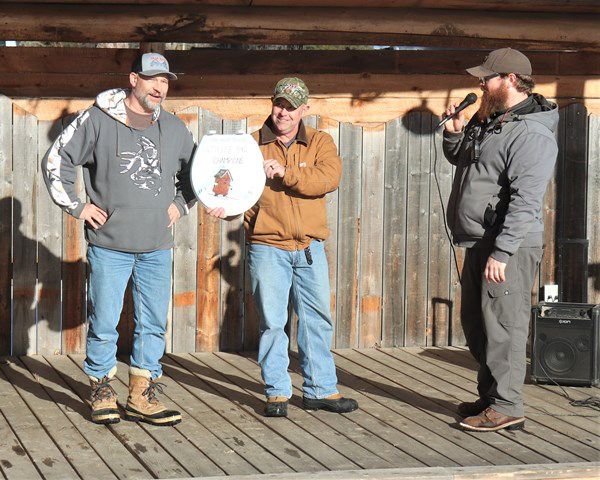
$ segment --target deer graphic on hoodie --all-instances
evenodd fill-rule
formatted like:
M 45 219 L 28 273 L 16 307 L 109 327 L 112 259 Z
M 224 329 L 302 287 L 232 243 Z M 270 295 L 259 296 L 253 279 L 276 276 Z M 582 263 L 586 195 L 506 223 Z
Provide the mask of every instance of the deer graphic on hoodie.
M 82 167 L 85 190 L 90 202 L 107 212 L 108 218 L 104 225 L 96 229 L 85 226 L 86 239 L 90 244 L 121 251 L 138 253 L 171 248 L 173 244 L 172 232 L 169 227 L 168 207 L 174 202 L 182 215 L 187 214 L 195 199 L 189 180 L 189 168 L 195 145 L 191 134 L 180 119 L 159 107 L 154 113 L 149 127 L 139 130 L 129 125 L 124 101 L 129 91 L 121 89 L 114 89 L 99 94 L 93 106 L 79 114 L 73 122 L 66 127 L 47 152 L 42 162 L 43 176 L 52 200 L 66 212 L 79 219 L 86 202 L 78 197 L 76 187 L 76 167 Z

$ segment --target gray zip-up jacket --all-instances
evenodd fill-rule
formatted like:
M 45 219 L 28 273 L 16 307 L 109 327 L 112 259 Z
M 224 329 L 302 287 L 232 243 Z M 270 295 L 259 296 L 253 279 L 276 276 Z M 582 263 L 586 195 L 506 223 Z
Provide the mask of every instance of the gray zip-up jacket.
M 529 99 L 527 113 L 519 114 L 519 108 L 482 125 L 474 118 L 461 133 L 444 132 L 443 150 L 447 160 L 457 167 L 447 210 L 448 224 L 456 244 L 467 247 L 492 247 L 491 257 L 506 264 L 510 255 L 514 254 L 520 246 L 543 246 L 543 223 L 542 202 L 548 184 L 553 173 L 558 151 L 556 136 L 559 115 L 557 106 L 539 95 L 534 94 Z
M 194 148 L 193 137 L 180 119 L 160 108 L 154 113 L 152 125 L 141 131 L 128 126 L 124 100 L 129 92 L 120 88 L 101 93 L 93 106 L 81 113 L 59 136 L 44 157 L 41 167 L 46 185 L 53 201 L 69 214 L 79 218 L 86 203 L 75 194 L 76 166 L 82 166 L 86 192 L 91 202 L 109 214 L 105 224 L 97 229 L 85 226 L 86 239 L 90 244 L 120 251 L 138 253 L 171 248 L 173 241 L 167 210 L 173 202 L 184 216 L 195 201 L 190 185 L 188 163 L 191 159 Z

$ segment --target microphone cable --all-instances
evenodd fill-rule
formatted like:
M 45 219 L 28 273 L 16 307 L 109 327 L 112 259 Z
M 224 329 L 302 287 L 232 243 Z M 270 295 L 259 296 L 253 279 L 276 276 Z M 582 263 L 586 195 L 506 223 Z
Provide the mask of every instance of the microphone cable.
M 570 405 L 576 407 L 586 407 L 590 408 L 594 410 L 600 411 L 600 398 L 595 396 L 590 396 L 586 399 L 578 400 L 573 399 L 565 389 L 553 378 L 548 374 L 540 360 L 539 365 L 543 372 L 550 381 L 561 389 L 564 395 L 563 396 L 568 400 Z M 576 414 L 570 415 L 561 415 L 549 414 L 555 416 L 585 416 Z
M 437 171 L 438 154 L 437 145 L 437 135 L 438 129 L 435 129 L 433 133 L 434 158 L 433 171 L 434 178 L 442 211 L 442 215 L 445 232 L 451 246 L 454 263 L 459 283 L 462 283 L 461 274 L 458 263 L 456 251 L 447 223 L 445 206 Z M 442 131 L 442 140 L 443 138 L 443 129 Z

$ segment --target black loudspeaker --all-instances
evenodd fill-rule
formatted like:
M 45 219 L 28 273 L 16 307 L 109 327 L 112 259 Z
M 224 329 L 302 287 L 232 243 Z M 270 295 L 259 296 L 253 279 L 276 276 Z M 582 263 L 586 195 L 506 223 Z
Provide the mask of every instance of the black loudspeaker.
M 535 383 L 551 383 L 555 382 L 561 385 L 582 386 L 598 386 L 600 382 L 599 376 L 600 366 L 600 305 L 569 303 L 547 303 L 543 302 L 532 308 L 532 335 L 533 339 L 531 361 L 531 380 Z

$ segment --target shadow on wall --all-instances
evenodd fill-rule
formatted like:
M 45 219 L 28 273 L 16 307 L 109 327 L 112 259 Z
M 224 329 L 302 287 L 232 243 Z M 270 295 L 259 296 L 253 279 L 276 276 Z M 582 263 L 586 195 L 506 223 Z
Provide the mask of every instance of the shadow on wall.
M 423 136 L 433 135 L 435 132 L 435 127 L 440 118 L 438 114 L 440 112 L 434 112 L 428 107 L 428 103 L 426 99 L 422 99 L 420 106 L 408 110 L 405 115 L 403 115 L 401 120 L 404 127 L 407 130 L 412 134 Z M 416 112 L 421 113 L 421 122 L 410 121 L 415 118 L 419 118 L 411 114 Z
M 587 292 L 591 297 L 587 299 L 592 303 L 600 303 L 600 298 L 596 292 L 600 292 L 600 264 L 596 263 L 594 264 L 588 264 L 588 278 L 592 279 L 593 292 Z
M 3 353 L 16 355 L 25 354 L 34 354 L 40 351 L 57 354 L 64 352 L 72 335 L 81 336 L 79 332 L 85 319 L 84 291 L 83 286 L 86 268 L 84 261 L 68 262 L 55 255 L 42 243 L 23 234 L 21 226 L 25 215 L 33 214 L 23 210 L 23 205 L 19 200 L 8 197 L 0 199 L 0 212 L 12 212 L 12 217 L 3 215 L 3 219 L 8 219 L 9 226 L 12 230 L 12 278 L 13 284 L 12 315 L 2 320 L 2 327 L 7 338 L 2 343 Z M 55 215 L 62 215 L 58 207 Z M 12 280 L 8 277 L 3 282 Z

